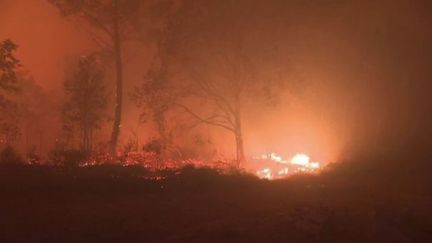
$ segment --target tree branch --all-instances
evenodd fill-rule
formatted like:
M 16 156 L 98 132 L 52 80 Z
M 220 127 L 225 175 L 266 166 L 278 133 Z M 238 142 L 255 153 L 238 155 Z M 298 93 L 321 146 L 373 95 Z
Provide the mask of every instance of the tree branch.
M 212 119 L 219 117 L 221 116 L 219 115 L 218 115 L 207 118 L 206 119 L 201 117 L 186 106 L 182 104 L 178 103 L 175 103 L 175 104 L 183 109 L 192 116 L 199 121 L 207 124 L 221 127 L 233 132 L 235 131 L 233 128 L 221 123 L 216 121 L 212 121 Z
M 115 37 L 114 36 L 112 32 L 99 20 L 88 12 L 84 10 L 82 12 L 85 18 L 87 18 L 93 23 L 97 26 L 103 31 L 111 38 Z

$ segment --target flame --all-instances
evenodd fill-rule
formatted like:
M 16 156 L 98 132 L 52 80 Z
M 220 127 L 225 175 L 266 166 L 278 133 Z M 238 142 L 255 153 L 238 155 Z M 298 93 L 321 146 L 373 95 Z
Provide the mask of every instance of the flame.
M 319 171 L 321 166 L 319 162 L 311 162 L 310 158 L 307 154 L 301 153 L 296 154 L 288 160 L 285 159 L 276 153 L 272 152 L 255 157 L 252 158 L 256 162 L 253 168 L 256 175 L 260 178 L 269 180 L 280 179 L 298 173 L 311 173 Z M 147 169 L 150 173 L 168 170 L 173 171 L 178 171 L 185 166 L 192 165 L 199 168 L 202 167 L 211 168 L 223 173 L 229 171 L 230 165 L 229 161 L 208 162 L 197 160 L 182 160 L 180 161 L 168 160 L 161 162 L 157 159 L 156 155 L 152 153 L 138 152 L 129 152 L 123 156 L 124 158 L 117 162 L 124 166 L 141 165 Z M 81 164 L 82 167 L 93 166 L 103 164 L 104 162 L 113 160 L 109 154 L 102 154 L 93 157 Z M 164 176 L 149 174 L 151 175 L 142 177 L 147 180 L 152 180 L 156 181 L 165 179 Z
M 320 169 L 320 162 L 311 162 L 310 158 L 308 155 L 301 153 L 296 154 L 289 160 L 284 160 L 283 157 L 273 152 L 266 154 L 253 158 L 259 162 L 264 162 L 269 165 L 267 165 L 264 167 L 256 170 L 256 174 L 259 178 L 271 180 L 275 179 L 284 178 L 292 174 L 299 173 L 306 173 L 315 172 Z
M 279 176 L 288 175 L 289 170 L 287 169 L 289 168 L 284 168 L 280 170 L 279 169 L 278 174 Z
M 269 180 L 273 178 L 272 171 L 270 168 L 265 168 L 261 170 L 258 170 L 257 173 L 258 177 L 266 179 L 270 179 Z
M 293 156 L 291 160 L 290 160 L 292 164 L 295 164 L 304 166 L 308 165 L 310 160 L 309 156 L 308 156 L 305 154 L 297 154 Z
M 270 155 L 271 159 L 277 162 L 284 162 L 284 161 L 281 156 L 276 155 L 278 154 L 272 153 Z

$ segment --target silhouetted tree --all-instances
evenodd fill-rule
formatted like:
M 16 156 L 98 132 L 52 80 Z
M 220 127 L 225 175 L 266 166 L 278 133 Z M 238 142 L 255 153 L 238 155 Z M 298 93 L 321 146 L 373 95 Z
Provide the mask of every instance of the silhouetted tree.
M 0 118 L 0 134 L 1 134 L 3 138 L 0 143 L 9 144 L 16 141 L 20 134 L 20 128 L 19 124 L 20 120 L 22 114 L 21 113 L 20 107 L 15 103 L 7 101 L 7 103 L 4 103 L 4 106 L 0 108 L 0 113 L 1 111 L 2 115 Z
M 36 152 L 40 155 L 42 152 L 42 148 L 49 146 L 49 141 L 55 140 L 57 135 L 51 131 L 59 129 L 60 125 L 58 122 L 58 111 L 61 105 L 60 99 L 61 94 L 57 92 L 53 93 L 49 93 L 36 83 L 31 74 L 25 71 L 21 71 L 16 74 L 18 74 L 17 85 L 19 88 L 19 95 L 13 96 L 13 101 L 16 107 L 15 110 L 20 112 L 20 141 L 28 150 L 36 146 Z
M 16 82 L 17 78 L 16 74 L 16 70 L 21 66 L 19 60 L 14 56 L 14 52 L 17 48 L 17 45 L 8 39 L 0 43 L 0 89 L 4 91 L 17 91 Z
M 264 100 L 270 97 L 269 93 L 280 76 L 279 64 L 274 64 L 278 61 L 277 50 L 261 31 L 266 30 L 266 26 L 253 16 L 260 10 L 246 1 L 213 1 L 205 2 L 192 0 L 184 3 L 175 18 L 173 18 L 168 27 L 164 47 L 166 51 L 170 68 L 175 68 L 180 74 L 182 81 L 177 84 L 190 96 L 175 103 L 200 122 L 226 129 L 235 135 L 237 166 L 245 161 L 242 115 L 245 101 L 255 100 L 253 101 Z
M 140 118 L 143 123 L 150 118 L 156 124 L 158 133 L 159 133 L 160 153 L 162 157 L 166 155 L 166 149 L 172 142 L 172 135 L 169 130 L 167 122 L 167 114 L 169 110 L 173 108 L 177 95 L 170 85 L 167 71 L 165 66 L 159 63 L 154 65 L 148 72 L 142 84 L 136 88 L 132 95 L 132 99 L 141 110 Z
M 91 25 L 95 31 L 94 39 L 112 51 L 115 62 L 116 78 L 116 95 L 115 112 L 112 132 L 110 146 L 111 153 L 115 154 L 121 127 L 123 95 L 123 78 L 122 43 L 130 39 L 141 39 L 145 38 L 140 30 L 149 28 L 149 24 L 148 17 L 153 18 L 162 16 L 171 5 L 171 1 L 165 0 L 152 1 L 144 0 L 49 0 L 49 2 L 56 6 L 64 16 L 71 16 L 83 21 Z M 157 24 L 154 23 L 152 30 Z
M 15 52 L 18 46 L 11 41 L 7 39 L 0 43 L 0 111 L 2 115 L 0 117 L 0 134 L 2 134 L 5 139 L 1 142 L 8 144 L 14 140 L 15 140 L 19 133 L 18 121 L 19 117 L 19 113 L 15 103 L 11 101 L 8 97 L 11 93 L 15 93 L 19 90 L 17 84 L 17 77 L 16 70 L 21 66 L 19 61 L 14 55 L 14 50 Z
M 65 128 L 67 128 L 69 132 L 76 129 L 80 132 L 80 144 L 83 151 L 90 152 L 92 145 L 92 140 L 94 129 L 99 128 L 101 124 L 106 116 L 107 99 L 106 92 L 106 87 L 103 78 L 103 73 L 94 56 L 85 56 L 80 59 L 78 64 L 71 77 L 67 78 L 64 84 L 64 88 L 66 96 L 66 101 L 63 107 L 62 114 Z
M 8 144 L 3 148 L 1 149 L 0 154 L 0 164 L 21 164 L 24 162 L 21 157 L 13 147 L 9 144 Z

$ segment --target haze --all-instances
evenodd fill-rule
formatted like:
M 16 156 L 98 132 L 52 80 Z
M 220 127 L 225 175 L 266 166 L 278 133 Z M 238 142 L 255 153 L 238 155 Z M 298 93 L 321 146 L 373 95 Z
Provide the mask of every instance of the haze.
M 286 84 L 278 92 L 277 101 L 270 105 L 254 105 L 246 112 L 244 130 L 246 149 L 249 156 L 274 151 L 288 156 L 298 152 L 304 152 L 321 161 L 335 161 L 347 151 L 397 149 L 429 136 L 430 107 L 429 96 L 432 35 L 430 30 L 429 1 L 399 1 L 294 1 L 290 4 L 284 4 L 286 12 L 281 12 L 264 21 L 270 21 L 284 31 L 284 43 L 280 43 L 286 57 Z M 60 15 L 56 8 L 44 0 L 3 1 L 0 25 L 0 38 L 11 38 L 19 47 L 16 55 L 21 60 L 23 67 L 48 94 L 57 93 L 60 100 L 67 62 L 98 48 L 89 33 L 75 22 Z M 125 50 L 125 105 L 120 144 L 125 144 L 133 132 L 137 133 L 141 144 L 155 136 L 153 125 L 149 122 L 144 124 L 138 122 L 138 109 L 127 96 L 142 80 L 155 54 L 156 40 L 141 44 L 127 43 Z M 200 126 L 218 150 L 230 157 L 233 153 L 231 135 L 212 126 Z M 109 140 L 110 125 L 106 124 L 96 134 L 99 141 Z M 107 71 L 107 78 L 112 91 L 114 86 L 114 73 L 111 66 Z M 62 131 L 55 131 L 56 136 L 50 136 L 47 143 L 52 144 Z M 267 35 L 263 40 L 273 38 Z M 264 4 L 258 0 L 255 4 Z

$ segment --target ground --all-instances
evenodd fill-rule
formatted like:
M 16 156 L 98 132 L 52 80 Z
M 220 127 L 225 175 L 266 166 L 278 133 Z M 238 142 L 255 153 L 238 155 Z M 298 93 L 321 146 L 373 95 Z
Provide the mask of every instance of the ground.
M 427 242 L 432 240 L 432 195 L 429 190 L 405 188 L 389 183 L 346 183 L 357 178 L 339 177 L 337 173 L 318 176 L 297 176 L 287 180 L 273 181 L 260 180 L 250 175 L 239 174 L 221 175 L 212 170 L 187 168 L 179 173 L 165 172 L 166 180 L 145 180 L 149 173 L 137 167 L 101 166 L 90 168 L 54 168 L 39 166 L 8 166 L 0 169 L 1 212 L 0 223 L 0 242 Z

